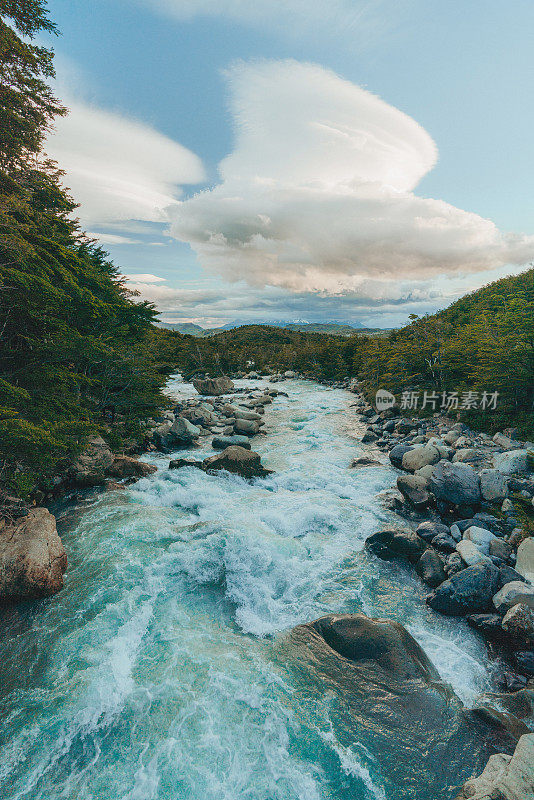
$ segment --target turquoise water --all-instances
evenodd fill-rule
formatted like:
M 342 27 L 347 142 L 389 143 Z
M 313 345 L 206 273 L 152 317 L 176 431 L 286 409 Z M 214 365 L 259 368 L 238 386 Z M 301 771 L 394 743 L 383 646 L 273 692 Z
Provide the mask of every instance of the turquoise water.
M 272 476 L 250 483 L 231 475 L 209 476 L 193 468 L 167 471 L 168 457 L 148 458 L 162 469 L 127 490 L 96 495 L 59 516 L 59 527 L 70 560 L 64 590 L 54 598 L 2 612 L 0 644 L 0 796 L 5 800 L 335 800 L 405 800 L 409 795 L 404 787 L 389 785 L 381 767 L 381 754 L 370 750 L 363 731 L 336 728 L 327 692 L 318 691 L 307 705 L 292 669 L 276 655 L 277 639 L 290 627 L 329 612 L 360 611 L 403 621 L 466 704 L 491 684 L 483 646 L 464 624 L 435 616 L 421 601 L 425 593 L 418 580 L 400 566 L 380 563 L 361 551 L 366 536 L 394 517 L 377 502 L 376 494 L 390 487 L 395 476 L 389 467 L 351 471 L 347 465 L 362 449 L 353 438 L 358 426 L 349 408 L 353 395 L 297 380 L 283 384 L 290 397 L 276 399 L 265 415 L 267 435 L 253 440 Z M 191 393 L 191 387 L 176 382 L 170 390 Z M 417 800 L 436 800 L 422 789 Z

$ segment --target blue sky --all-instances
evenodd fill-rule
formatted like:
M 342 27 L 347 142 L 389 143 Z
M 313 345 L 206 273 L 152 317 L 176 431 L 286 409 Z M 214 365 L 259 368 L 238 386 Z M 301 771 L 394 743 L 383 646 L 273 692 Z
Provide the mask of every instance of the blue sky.
M 235 319 L 336 319 L 388 326 L 450 303 L 457 294 L 520 268 L 534 257 L 534 203 L 531 186 L 534 171 L 534 149 L 531 144 L 534 112 L 534 4 L 529 0 L 374 0 L 255 0 L 254 4 L 230 0 L 50 0 L 50 13 L 63 35 L 56 41 L 59 92 L 73 108 L 73 118 L 50 140 L 48 149 L 67 169 L 66 181 L 81 202 L 80 219 L 103 243 L 134 286 L 160 306 L 164 320 L 193 320 L 212 325 Z M 388 106 L 377 106 L 358 87 L 379 96 Z M 136 192 L 125 189 L 131 173 Z M 510 240 L 507 231 L 523 235 Z

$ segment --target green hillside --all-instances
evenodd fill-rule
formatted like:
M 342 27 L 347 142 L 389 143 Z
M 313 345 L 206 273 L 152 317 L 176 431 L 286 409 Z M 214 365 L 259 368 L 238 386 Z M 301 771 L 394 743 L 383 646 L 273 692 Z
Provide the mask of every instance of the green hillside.
M 473 423 L 491 430 L 504 425 L 518 425 L 526 436 L 534 436 L 534 268 L 517 275 L 503 278 L 463 297 L 441 312 L 414 319 L 411 324 L 380 339 L 367 339 L 356 355 L 352 368 L 362 376 L 370 393 L 381 387 L 396 393 L 411 389 L 466 393 L 470 391 L 478 394 L 499 392 L 498 405 L 495 411 L 473 410 L 464 415 Z

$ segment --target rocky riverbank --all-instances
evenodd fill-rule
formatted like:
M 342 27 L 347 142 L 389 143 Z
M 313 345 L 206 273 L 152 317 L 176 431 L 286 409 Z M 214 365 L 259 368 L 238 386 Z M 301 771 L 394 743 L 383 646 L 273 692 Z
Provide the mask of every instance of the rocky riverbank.
M 430 590 L 425 602 L 436 612 L 465 619 L 487 642 L 488 657 L 500 666 L 500 694 L 482 696 L 474 711 L 497 727 L 508 730 L 519 741 L 514 757 L 502 754 L 491 758 L 481 777 L 467 782 L 458 798 L 534 798 L 534 770 L 530 759 L 534 738 L 534 644 L 534 539 L 532 535 L 534 499 L 533 443 L 518 441 L 512 428 L 492 436 L 470 430 L 466 425 L 436 414 L 431 418 L 404 418 L 396 406 L 377 413 L 360 394 L 354 405 L 366 427 L 362 438 L 377 454 L 354 459 L 353 467 L 368 467 L 380 463 L 380 452 L 388 454 L 390 463 L 400 471 L 395 492 L 385 499 L 389 506 L 407 521 L 406 527 L 389 527 L 376 532 L 366 540 L 366 547 L 379 558 L 409 562 Z
M 90 439 L 85 450 L 54 481 L 54 485 L 48 493 L 40 493 L 40 502 L 51 503 L 63 496 L 76 498 L 79 493 L 89 489 L 118 490 L 156 471 L 156 467 L 139 460 L 139 453 L 154 451 L 169 452 L 192 447 L 204 437 L 212 436 L 212 447 L 218 452 L 201 463 L 191 459 L 174 459 L 169 466 L 173 469 L 189 465 L 200 466 L 207 471 L 222 469 L 250 478 L 266 476 L 269 471 L 264 468 L 259 455 L 251 451 L 250 438 L 262 432 L 264 408 L 281 392 L 273 388 L 267 391 L 236 389 L 230 377 L 223 376 L 216 378 L 195 379 L 193 383 L 199 396 L 182 402 L 170 403 L 170 408 L 161 411 L 161 418 L 147 420 L 145 440 L 136 446 L 137 455 L 116 454 L 100 435 Z M 53 595 L 62 589 L 67 557 L 57 530 L 55 517 L 44 507 L 28 504 L 16 498 L 5 497 L 0 514 L 0 603 L 6 604 Z M 231 403 L 223 395 L 235 396 L 238 402 Z

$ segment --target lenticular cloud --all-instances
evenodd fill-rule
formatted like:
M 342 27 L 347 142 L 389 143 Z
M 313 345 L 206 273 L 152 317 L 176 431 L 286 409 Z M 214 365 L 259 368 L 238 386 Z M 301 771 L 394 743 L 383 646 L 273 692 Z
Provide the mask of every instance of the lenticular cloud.
M 358 290 L 370 277 L 379 280 L 428 278 L 436 274 L 486 270 L 509 263 L 523 264 L 534 256 L 534 237 L 501 233 L 492 222 L 441 201 L 419 197 L 412 191 L 437 160 L 437 148 L 428 133 L 411 118 L 369 92 L 316 65 L 286 61 L 236 65 L 228 73 L 235 130 L 235 149 L 219 166 L 220 184 L 172 207 L 172 235 L 191 244 L 205 267 L 232 280 L 243 280 L 254 286 L 275 285 L 295 291 L 311 291 L 332 294 Z

